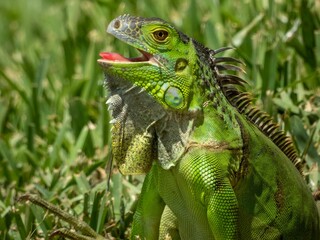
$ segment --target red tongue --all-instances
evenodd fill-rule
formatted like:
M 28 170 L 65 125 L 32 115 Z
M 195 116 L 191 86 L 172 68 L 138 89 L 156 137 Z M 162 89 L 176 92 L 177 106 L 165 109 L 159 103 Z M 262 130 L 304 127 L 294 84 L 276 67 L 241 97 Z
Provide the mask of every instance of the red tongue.
M 130 62 L 130 60 L 117 53 L 105 52 L 103 52 L 99 54 L 102 58 L 107 60 L 114 61 L 129 62 Z

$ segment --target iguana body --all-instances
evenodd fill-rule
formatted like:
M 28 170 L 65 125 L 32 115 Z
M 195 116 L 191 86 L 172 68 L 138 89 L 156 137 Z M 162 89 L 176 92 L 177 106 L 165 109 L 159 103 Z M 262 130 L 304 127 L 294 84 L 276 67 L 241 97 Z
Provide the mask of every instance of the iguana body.
M 125 15 L 117 18 L 110 23 L 107 31 L 123 41 L 135 47 L 142 53 L 143 57 L 128 59 L 116 53 L 102 53 L 99 62 L 105 72 L 110 95 L 108 102 L 113 118 L 112 138 L 113 156 L 123 174 L 136 174 L 147 173 L 132 227 L 132 238 L 151 239 L 226 239 L 319 239 L 319 226 L 318 213 L 313 199 L 301 174 L 301 164 L 297 160 L 290 141 L 270 120 L 268 116 L 252 106 L 247 95 L 238 90 L 238 85 L 242 85 L 243 81 L 235 76 L 219 73 L 224 70 L 240 70 L 235 66 L 223 62 L 237 62 L 232 58 L 215 57 L 216 51 L 210 50 L 177 30 L 165 21 L 157 18 L 144 18 Z

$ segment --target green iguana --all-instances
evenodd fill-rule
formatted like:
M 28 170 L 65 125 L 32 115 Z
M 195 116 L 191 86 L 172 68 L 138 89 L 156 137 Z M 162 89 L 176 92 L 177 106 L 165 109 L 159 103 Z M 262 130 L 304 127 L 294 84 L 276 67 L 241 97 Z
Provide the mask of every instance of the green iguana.
M 107 102 L 112 113 L 112 145 L 113 157 L 117 163 L 122 174 L 140 174 L 147 173 L 132 226 L 132 239 L 261 239 L 319 239 L 319 220 L 315 202 L 302 176 L 302 164 L 298 159 L 290 139 L 272 122 L 269 116 L 253 106 L 248 94 L 243 91 L 244 81 L 240 78 L 230 74 L 228 70 L 241 70 L 235 63 L 240 61 L 230 57 L 219 57 L 215 55 L 229 48 L 211 50 L 179 31 L 168 23 L 158 18 L 146 18 L 123 15 L 113 20 L 106 31 L 140 51 L 143 56 L 135 58 L 128 58 L 116 53 L 100 53 L 102 59 L 98 60 L 106 76 L 106 84 L 110 92 L 110 96 Z

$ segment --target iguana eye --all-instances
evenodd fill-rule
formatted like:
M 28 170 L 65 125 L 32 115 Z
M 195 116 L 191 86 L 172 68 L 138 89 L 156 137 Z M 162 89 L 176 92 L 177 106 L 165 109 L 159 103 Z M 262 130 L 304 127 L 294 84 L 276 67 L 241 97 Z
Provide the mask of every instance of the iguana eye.
M 154 39 L 159 41 L 162 42 L 166 40 L 168 36 L 168 32 L 164 30 L 158 30 L 153 32 L 153 37 L 156 38 Z

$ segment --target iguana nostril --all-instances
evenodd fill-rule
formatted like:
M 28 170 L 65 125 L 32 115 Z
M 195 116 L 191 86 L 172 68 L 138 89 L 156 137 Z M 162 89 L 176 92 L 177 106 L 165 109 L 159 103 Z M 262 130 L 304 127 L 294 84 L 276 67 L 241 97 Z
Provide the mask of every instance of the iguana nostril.
M 114 28 L 116 29 L 120 28 L 121 23 L 119 22 L 121 21 L 117 20 L 114 22 Z

